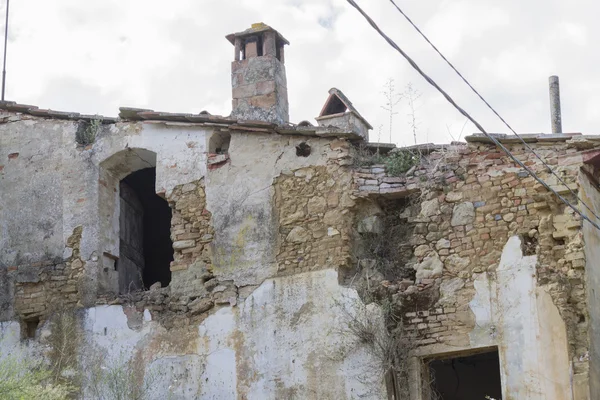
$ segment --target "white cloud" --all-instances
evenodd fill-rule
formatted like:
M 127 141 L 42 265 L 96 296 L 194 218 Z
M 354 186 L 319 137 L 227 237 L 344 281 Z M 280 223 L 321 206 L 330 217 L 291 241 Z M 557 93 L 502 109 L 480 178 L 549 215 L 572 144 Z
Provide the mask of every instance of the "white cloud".
M 587 44 L 587 40 L 586 27 L 576 23 L 568 22 L 562 22 L 561 27 L 564 33 L 573 44 L 580 46 L 584 46 Z
M 316 116 L 327 96 L 327 90 L 334 86 L 344 91 L 374 127 L 383 126 L 383 138 L 387 138 L 388 115 L 379 107 L 383 104 L 382 87 L 388 78 L 393 77 L 399 90 L 410 82 L 424 95 L 418 100 L 419 142 L 446 142 L 451 139 L 448 128 L 456 139 L 465 120 L 416 74 L 398 54 L 386 44 L 345 0 L 174 0 L 170 2 L 147 0 L 22 0 L 11 5 L 7 98 L 45 108 L 115 115 L 120 105 L 178 112 L 198 112 L 203 110 L 226 115 L 230 112 L 230 64 L 234 51 L 224 37 L 228 33 L 244 30 L 252 23 L 262 21 L 279 30 L 292 43 L 285 51 L 291 119 L 296 122 Z M 600 6 L 591 0 L 574 0 L 570 2 L 466 0 L 435 0 L 416 2 L 396 1 L 519 132 L 541 132 L 549 129 L 547 82 L 548 75 L 557 74 L 561 77 L 563 101 L 563 123 L 565 130 L 593 133 L 600 122 L 597 93 L 600 83 L 595 67 L 600 60 L 590 38 L 599 37 L 600 29 L 594 18 Z M 380 26 L 492 133 L 507 131 L 434 53 L 387 1 L 358 0 Z M 402 144 L 412 144 L 406 105 L 395 118 L 393 140 Z M 468 123 L 462 136 L 473 132 L 473 127 Z

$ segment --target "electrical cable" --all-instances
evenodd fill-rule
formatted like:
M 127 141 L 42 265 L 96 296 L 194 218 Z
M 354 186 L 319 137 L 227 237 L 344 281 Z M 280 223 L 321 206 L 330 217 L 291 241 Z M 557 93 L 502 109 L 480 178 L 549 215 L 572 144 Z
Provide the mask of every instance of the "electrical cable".
M 7 47 L 8 42 L 9 10 L 9 0 L 6 0 L 6 14 L 5 27 L 4 46 L 3 65 L 2 78 L 1 101 L 5 101 L 5 95 L 6 73 L 6 69 Z
M 583 204 L 599 221 L 600 218 L 578 195 L 538 154 L 508 123 L 483 97 L 471 84 L 428 38 L 408 16 L 396 3 L 394 0 L 390 0 L 399 13 L 400 12 L 409 23 L 433 49 L 454 71 L 462 80 L 478 97 L 502 122 L 525 146 L 530 152 L 534 154 L 549 171 L 569 190 L 571 194 L 575 196 L 581 204 Z
M 515 157 L 506 147 L 493 136 L 488 133 L 475 119 L 462 108 L 431 78 L 417 65 L 415 61 L 396 44 L 390 37 L 385 34 L 362 8 L 353 0 L 347 0 L 348 3 L 355 8 L 376 31 L 387 41 L 389 45 L 401 54 L 411 66 L 416 71 L 432 86 L 460 113 L 470 121 L 489 139 L 506 154 L 518 165 L 526 171 L 539 183 L 548 190 L 553 193 L 566 205 L 600 231 L 600 225 L 593 221 L 567 200 L 553 189 L 522 162 Z

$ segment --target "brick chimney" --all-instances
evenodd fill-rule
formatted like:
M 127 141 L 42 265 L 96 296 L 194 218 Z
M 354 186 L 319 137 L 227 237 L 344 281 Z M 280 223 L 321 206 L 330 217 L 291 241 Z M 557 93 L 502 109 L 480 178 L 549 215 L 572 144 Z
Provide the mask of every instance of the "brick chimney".
M 284 37 L 271 27 L 259 22 L 243 32 L 227 35 L 226 38 L 235 46 L 234 59 L 232 63 L 232 117 L 244 120 L 257 120 L 280 124 L 289 122 L 289 113 L 286 76 L 284 62 L 284 46 L 289 43 Z

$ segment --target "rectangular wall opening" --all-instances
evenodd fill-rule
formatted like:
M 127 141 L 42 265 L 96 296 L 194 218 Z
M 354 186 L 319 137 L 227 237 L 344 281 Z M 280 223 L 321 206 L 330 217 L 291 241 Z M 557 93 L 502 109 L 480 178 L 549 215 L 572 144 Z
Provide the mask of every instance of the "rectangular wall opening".
M 433 357 L 425 361 L 429 383 L 426 389 L 427 394 L 424 398 L 434 400 L 483 400 L 490 398 L 497 400 L 502 400 L 502 393 L 499 356 L 496 348 L 474 353 L 454 354 L 450 356 Z
M 21 322 L 21 337 L 27 339 L 31 339 L 35 338 L 38 327 L 39 327 L 40 321 L 39 317 L 32 317 L 34 318 L 29 318 Z

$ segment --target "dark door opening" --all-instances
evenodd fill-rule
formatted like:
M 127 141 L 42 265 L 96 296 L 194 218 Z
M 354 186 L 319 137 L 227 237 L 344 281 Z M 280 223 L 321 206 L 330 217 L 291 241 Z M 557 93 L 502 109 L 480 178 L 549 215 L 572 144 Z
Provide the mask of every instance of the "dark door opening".
M 499 358 L 497 350 L 461 357 L 439 359 L 435 359 L 429 362 L 429 370 L 433 394 L 432 398 L 438 400 L 483 400 L 489 397 L 497 400 L 501 400 L 502 395 Z
M 135 172 L 123 179 L 120 184 L 121 202 L 120 229 L 120 257 L 118 265 L 119 275 L 119 292 L 125 293 L 141 289 L 146 289 L 156 282 L 160 282 L 162 287 L 166 287 L 170 283 L 171 277 L 170 264 L 173 259 L 173 250 L 170 232 L 172 212 L 167 202 L 155 193 L 155 186 L 156 172 L 155 168 L 146 168 Z

